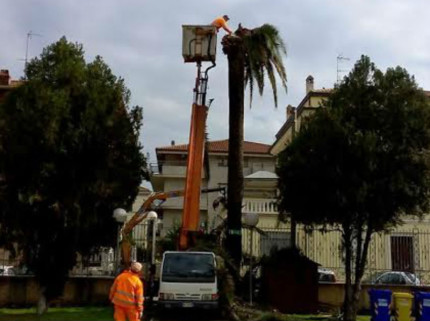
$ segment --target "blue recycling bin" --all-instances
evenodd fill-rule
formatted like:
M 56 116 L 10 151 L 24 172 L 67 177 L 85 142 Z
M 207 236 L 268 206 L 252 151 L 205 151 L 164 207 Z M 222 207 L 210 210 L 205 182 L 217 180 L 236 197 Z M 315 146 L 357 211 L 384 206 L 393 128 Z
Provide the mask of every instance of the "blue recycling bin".
M 419 321 L 430 321 L 430 293 L 428 292 L 422 292 L 418 291 L 416 292 L 415 293 L 415 310 L 416 320 Z
M 392 294 L 391 290 L 370 289 L 368 292 L 370 299 L 371 321 L 390 321 L 390 313 Z

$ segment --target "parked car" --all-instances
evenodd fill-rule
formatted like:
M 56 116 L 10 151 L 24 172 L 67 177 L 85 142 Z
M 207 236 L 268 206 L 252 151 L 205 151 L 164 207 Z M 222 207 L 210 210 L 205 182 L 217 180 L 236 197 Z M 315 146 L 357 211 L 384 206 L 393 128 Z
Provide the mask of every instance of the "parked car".
M 331 270 L 324 268 L 318 268 L 319 282 L 323 282 L 321 283 L 328 282 L 336 282 L 336 280 L 335 273 Z
M 8 266 L 2 265 L 4 266 L 0 266 L 0 275 L 15 275 L 14 266 Z
M 409 272 L 397 271 L 390 271 L 382 274 L 375 279 L 374 284 L 384 284 L 405 285 L 420 285 L 421 283 L 420 281 L 415 274 Z

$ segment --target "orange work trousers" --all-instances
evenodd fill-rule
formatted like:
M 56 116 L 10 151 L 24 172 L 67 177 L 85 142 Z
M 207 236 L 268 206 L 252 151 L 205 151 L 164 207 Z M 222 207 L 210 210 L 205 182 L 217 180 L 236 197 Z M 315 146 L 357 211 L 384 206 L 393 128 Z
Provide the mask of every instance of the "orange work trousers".
M 133 307 L 129 308 L 122 307 L 117 305 L 114 305 L 114 320 L 117 321 L 139 321 L 139 313 L 137 309 Z

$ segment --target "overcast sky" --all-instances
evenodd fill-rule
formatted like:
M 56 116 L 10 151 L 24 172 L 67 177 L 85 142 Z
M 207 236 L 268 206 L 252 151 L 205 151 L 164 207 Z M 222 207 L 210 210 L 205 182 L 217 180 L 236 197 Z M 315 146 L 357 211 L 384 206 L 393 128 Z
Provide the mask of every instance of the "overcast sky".
M 305 80 L 308 75 L 314 75 L 316 88 L 331 88 L 337 77 L 336 58 L 340 54 L 351 59 L 341 64 L 341 69 L 350 70 L 356 60 L 363 54 L 370 56 L 380 69 L 400 65 L 414 75 L 419 85 L 425 89 L 430 89 L 430 25 L 429 21 L 430 1 L 424 0 L 191 0 L 1 0 L 1 13 L 0 26 L 2 43 L 0 47 L 0 69 L 9 69 L 13 78 L 17 79 L 23 75 L 27 33 L 31 31 L 42 36 L 33 36 L 29 43 L 28 57 L 38 56 L 43 48 L 64 35 L 71 41 L 83 44 L 87 60 L 91 61 L 97 55 L 101 55 L 116 75 L 123 77 L 132 95 L 132 104 L 144 107 L 144 126 L 140 137 L 146 151 L 150 153 L 150 162 L 155 160 L 155 147 L 169 145 L 171 140 L 181 143 L 188 142 L 190 116 L 196 68 L 194 64 L 184 64 L 181 55 L 182 37 L 181 24 L 209 24 L 217 15 L 228 14 L 230 18 L 229 25 L 235 30 L 239 22 L 249 29 L 268 23 L 277 26 L 287 45 L 288 55 L 285 60 L 288 78 L 288 93 L 280 92 L 278 109 L 274 107 L 269 86 L 263 99 L 255 97 L 252 109 L 246 108 L 245 129 L 246 140 L 272 144 L 274 136 L 285 120 L 285 107 L 289 104 L 296 106 L 305 94 Z M 211 140 L 227 138 L 228 128 L 227 62 L 218 44 L 217 67 L 210 72 L 208 98 L 214 98 L 208 117 L 208 131 Z

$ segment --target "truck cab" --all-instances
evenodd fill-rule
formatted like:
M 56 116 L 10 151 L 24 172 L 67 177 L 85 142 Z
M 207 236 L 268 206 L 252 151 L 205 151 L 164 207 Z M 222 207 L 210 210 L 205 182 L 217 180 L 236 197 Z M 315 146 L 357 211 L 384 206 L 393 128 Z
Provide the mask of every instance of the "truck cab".
M 218 292 L 216 270 L 216 261 L 215 254 L 211 252 L 173 251 L 166 251 L 163 256 L 160 273 L 160 279 L 159 298 L 158 303 L 160 307 L 168 309 L 171 308 L 191 308 L 214 309 L 218 309 Z

